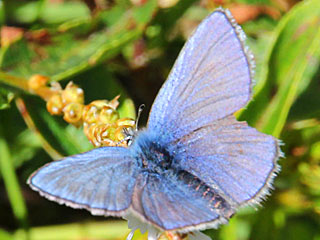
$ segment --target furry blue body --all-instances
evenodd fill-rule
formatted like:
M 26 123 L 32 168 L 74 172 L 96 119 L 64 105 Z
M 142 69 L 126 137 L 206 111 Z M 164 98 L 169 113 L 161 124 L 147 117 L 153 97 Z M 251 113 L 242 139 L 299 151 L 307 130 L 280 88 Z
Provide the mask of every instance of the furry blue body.
M 165 135 L 159 138 L 157 134 L 147 129 L 144 129 L 139 132 L 133 141 L 131 147 L 132 154 L 137 161 L 139 166 L 145 171 L 152 173 L 164 174 L 169 171 L 174 170 L 172 165 L 174 162 L 174 153 L 163 139 L 165 139 Z

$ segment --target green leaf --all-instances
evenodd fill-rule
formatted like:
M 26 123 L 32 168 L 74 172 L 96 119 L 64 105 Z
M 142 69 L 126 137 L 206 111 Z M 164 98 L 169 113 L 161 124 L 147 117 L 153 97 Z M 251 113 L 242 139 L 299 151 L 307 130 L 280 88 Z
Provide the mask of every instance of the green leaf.
M 83 138 L 84 142 L 82 144 L 78 136 L 77 135 L 81 134 L 82 129 L 75 129 L 75 127 L 71 126 L 60 121 L 59 122 L 59 117 L 55 117 L 51 116 L 48 112 L 43 109 L 43 111 L 39 112 L 37 110 L 36 114 L 40 114 L 41 120 L 43 120 L 43 122 L 47 127 L 50 132 L 54 137 L 60 144 L 61 147 L 64 151 L 65 155 L 71 155 L 90 150 L 92 147 L 89 143 L 87 139 Z M 66 130 L 71 127 L 72 128 L 74 129 L 71 130 Z
M 4 230 L 0 228 L 0 239 L 3 240 L 13 240 L 14 239 L 13 236 Z
M 17 168 L 27 161 L 33 158 L 38 152 L 41 148 L 40 142 L 36 135 L 26 127 L 21 116 L 17 110 L 15 104 L 11 104 L 10 109 L 5 109 L 0 112 L 0 127 L 2 127 L 2 138 L 6 140 L 6 142 L 9 147 L 10 154 L 14 168 Z M 0 171 L 0 178 L 2 178 L 2 175 Z
M 75 19 L 80 18 L 85 18 L 90 17 L 90 12 L 88 8 L 84 3 L 85 2 L 77 1 L 65 1 L 61 3 L 56 3 L 48 1 L 45 1 L 45 3 L 41 10 L 41 12 L 39 18 L 44 22 L 48 24 L 56 24 Z
M 27 44 L 23 38 L 15 44 L 10 45 L 7 49 L 1 49 L 0 56 L 2 56 L 1 60 L 1 69 L 11 74 L 11 78 L 18 77 L 27 79 L 34 74 L 41 74 L 51 77 L 51 81 L 59 81 L 71 77 L 100 63 L 104 60 L 111 58 L 120 52 L 125 45 L 138 38 L 142 32 L 140 27 L 129 30 L 116 25 L 108 31 L 102 31 L 94 33 L 88 38 L 79 39 L 71 33 L 58 34 L 51 39 L 52 44 L 44 46 Z M 21 81 L 17 84 L 6 77 L 1 78 L 0 74 L 0 81 L 2 80 L 5 84 L 9 84 L 16 87 L 21 85 L 22 89 L 27 90 L 26 81 Z M 129 21 L 129 18 L 122 21 Z
M 20 166 L 25 162 L 33 158 L 37 152 L 41 147 L 41 143 L 38 137 L 29 129 L 23 130 L 20 134 L 15 137 L 15 141 L 13 143 L 10 147 L 12 153 L 12 157 L 14 165 L 15 169 L 16 168 Z
M 137 110 L 133 102 L 129 97 L 123 86 L 117 81 L 112 73 L 109 69 L 108 65 L 102 65 L 94 68 L 84 73 L 77 76 L 74 80 L 76 82 L 82 87 L 85 92 L 86 103 L 99 99 L 105 99 L 110 100 L 120 94 L 120 100 L 119 98 L 120 105 L 117 110 L 119 113 L 121 118 L 127 117 L 135 119 L 136 112 Z M 89 78 L 92 81 L 88 81 Z
M 37 19 L 40 7 L 39 1 L 31 1 L 27 2 L 17 1 L 3 0 L 4 4 L 3 4 L 5 9 L 6 19 L 8 21 L 13 21 L 23 23 L 31 23 L 35 21 Z
M 71 32 L 75 34 L 81 35 L 85 35 L 89 33 L 93 28 L 95 25 L 95 21 L 92 19 L 88 17 L 83 17 L 85 18 L 78 18 L 67 21 L 61 24 L 57 29 L 60 32 Z
M 11 92 L 5 89 L 1 88 L 0 89 L 0 110 L 5 109 L 10 107 L 10 103 L 14 97 L 14 94 Z
M 244 221 L 242 221 L 239 217 L 235 217 L 231 219 L 227 225 L 225 225 L 221 226 L 220 235 L 220 239 L 223 240 L 230 240 L 235 239 L 233 240 L 240 239 L 248 239 L 248 238 L 250 234 L 250 226 Z
M 306 90 L 300 95 L 291 108 L 288 118 L 288 121 L 299 121 L 314 118 L 320 118 L 320 110 L 319 106 L 320 98 L 320 93 L 319 95 L 320 89 L 319 82 L 320 72 L 318 71 L 319 72 L 315 75 L 314 75 L 313 79 Z
M 48 1 L 40 0 L 42 1 L 14 1 L 7 0 L 5 3 L 6 14 L 9 20 L 13 20 L 17 22 L 25 24 L 29 24 L 39 20 L 46 24 L 56 24 L 73 19 L 90 16 L 90 12 L 86 5 L 82 2 L 76 1 L 69 2 L 55 3 Z
M 34 74 L 41 74 L 50 77 L 52 81 L 58 81 L 69 78 L 98 64 L 107 59 L 109 59 L 120 53 L 125 46 L 140 37 L 145 26 L 151 19 L 152 15 L 155 10 L 157 5 L 155 0 L 153 0 L 140 7 L 133 7 L 126 11 L 121 10 L 116 12 L 121 14 L 112 20 L 112 26 L 108 30 L 104 29 L 91 33 L 90 36 L 77 36 L 74 32 L 66 30 L 73 30 L 78 27 L 82 28 L 86 28 L 90 27 L 96 19 L 92 19 L 92 24 L 88 20 L 88 18 L 76 18 L 61 25 L 59 29 L 68 32 L 59 32 L 49 31 L 49 43 L 45 44 L 41 44 L 36 42 L 27 42 L 26 39 L 22 38 L 4 48 L 0 49 L 0 68 L 5 71 L 13 77 L 18 77 L 27 79 Z M 26 81 L 15 82 L 10 83 L 10 79 L 0 77 L 0 81 L 15 87 L 21 85 L 22 89 L 27 90 Z M 134 28 L 131 27 L 133 17 L 137 22 Z M 67 9 L 67 12 L 76 12 L 76 10 Z M 102 18 L 107 15 L 101 14 Z
M 37 136 L 42 146 L 46 152 L 50 155 L 52 159 L 59 159 L 63 157 L 51 144 L 52 141 L 49 143 L 43 135 L 41 129 L 40 130 L 39 131 L 38 126 L 41 128 L 41 118 L 36 114 L 34 118 L 31 115 L 34 112 L 31 107 L 31 114 L 30 113 L 27 108 L 27 106 L 23 100 L 22 98 L 18 98 L 17 100 L 16 98 L 16 105 L 22 117 L 26 124 L 32 132 L 33 134 Z M 31 105 L 35 103 L 34 101 L 38 101 L 35 107 L 38 107 L 44 105 L 44 102 L 39 99 L 40 98 L 35 97 L 33 98 L 29 96 L 24 97 L 27 98 Z M 49 137 L 50 141 L 52 139 L 54 143 L 54 138 Z M 37 121 L 39 120 L 40 124 L 36 125 Z
M 23 97 L 26 110 L 24 114 L 28 114 L 27 118 L 31 118 L 30 119 L 35 127 L 35 131 L 45 140 L 45 144 L 49 144 L 50 146 L 49 150 L 53 149 L 61 155 L 66 156 L 90 150 L 93 146 L 89 142 L 84 136 L 79 138 L 79 135 L 83 135 L 82 129 L 71 129 L 73 130 L 67 129 L 74 126 L 69 126 L 69 124 L 64 121 L 61 116 L 52 116 L 47 112 L 45 102 L 37 97 L 29 96 L 25 96 Z M 61 156 L 53 155 L 48 152 L 50 156 L 54 159 L 61 158 Z M 47 152 L 47 149 L 44 145 L 44 148 Z
M 1 4 L 0 7 L 0 25 L 3 25 L 5 21 L 5 11 L 4 4 Z
M 30 64 L 30 58 L 22 57 L 16 60 L 17 62 L 14 66 L 10 65 L 10 69 L 3 66 L 3 70 L 8 70 L 13 75 L 28 78 L 34 74 L 40 74 L 48 76 L 54 81 L 59 81 L 72 76 L 93 66 L 106 59 L 115 56 L 120 51 L 123 46 L 137 38 L 141 32 L 135 29 L 130 31 L 124 30 L 118 33 L 110 35 L 104 32 L 99 32 L 92 35 L 89 40 L 76 40 L 73 35 L 67 33 L 56 36 L 51 40 L 55 43 L 42 49 L 44 56 L 38 55 L 34 57 Z M 24 49 L 26 55 L 29 51 L 30 56 L 32 51 L 29 46 Z M 8 65 L 5 61 L 4 66 Z
M 122 103 L 117 110 L 119 113 L 121 118 L 127 117 L 130 118 L 135 119 L 136 117 L 136 111 L 134 103 L 130 98 L 125 98 Z
M 22 59 L 25 63 L 29 62 L 29 64 L 34 56 L 35 56 L 33 52 L 28 50 L 27 42 L 21 35 L 21 37 L 12 42 L 9 46 L 5 46 L 1 48 L 0 55 L 0 65 L 1 69 L 8 69 L 17 65 Z
M 244 115 L 248 115 L 253 114 L 260 117 L 259 127 L 263 132 L 271 134 L 275 136 L 279 136 L 287 118 L 290 108 L 296 99 L 305 89 L 309 84 L 319 65 L 320 49 L 319 47 L 320 43 L 320 2 L 315 0 L 301 2 L 294 7 L 279 23 L 275 31 L 275 36 L 274 40 L 270 46 L 270 54 L 268 55 L 264 71 L 265 75 L 265 79 L 260 80 L 256 89 L 255 101 L 250 103 Z M 278 90 L 275 95 L 271 96 L 275 86 Z M 267 105 L 271 98 L 271 104 Z
M 2 128 L 0 128 L 0 170 L 3 177 L 4 182 L 14 215 L 21 225 L 21 227 L 26 228 L 28 227 L 28 223 L 27 216 L 28 215 L 26 207 L 21 191 L 15 171 L 13 164 L 13 160 L 8 146 L 6 141 L 3 137 Z
M 158 5 L 157 0 L 148 0 L 145 4 L 140 7 L 135 7 L 133 10 L 133 16 L 135 20 L 136 20 L 138 24 L 145 24 L 149 22 L 153 14 L 156 9 L 157 5 Z
M 102 22 L 104 22 L 107 26 L 111 26 L 115 24 L 116 24 L 126 11 L 126 7 L 125 9 L 124 7 L 119 5 L 115 5 L 115 6 L 110 9 L 111 10 L 101 12 L 100 14 L 100 18 Z

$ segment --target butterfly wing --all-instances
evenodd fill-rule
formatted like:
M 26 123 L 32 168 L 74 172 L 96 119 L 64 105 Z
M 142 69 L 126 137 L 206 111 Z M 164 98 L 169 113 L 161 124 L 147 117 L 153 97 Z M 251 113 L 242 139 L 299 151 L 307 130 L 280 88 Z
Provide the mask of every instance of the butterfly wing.
M 230 202 L 235 208 L 246 203 L 255 203 L 265 196 L 270 185 L 274 174 L 278 169 L 276 162 L 281 154 L 278 141 L 273 137 L 261 133 L 243 123 L 237 122 L 232 114 L 246 104 L 251 96 L 252 69 L 251 56 L 243 45 L 244 34 L 231 17 L 229 13 L 221 9 L 213 13 L 202 22 L 182 50 L 167 81 L 160 91 L 154 103 L 149 117 L 148 126 L 149 130 L 157 133 L 161 142 L 166 145 L 174 159 L 172 166 L 177 169 L 181 168 L 198 178 L 206 184 L 217 189 L 218 193 Z
M 76 208 L 83 208 L 88 210 L 95 215 L 105 215 L 122 216 L 131 203 L 131 197 L 134 185 L 137 166 L 135 161 L 131 157 L 127 148 L 117 147 L 103 147 L 84 153 L 72 156 L 59 161 L 55 161 L 44 166 L 34 173 L 27 181 L 33 189 L 40 192 L 40 194 L 51 200 Z
M 229 13 L 221 9 L 214 12 L 204 20 L 198 27 L 194 34 L 188 40 L 180 54 L 166 82 L 160 90 L 151 110 L 148 123 L 148 127 L 171 138 L 179 138 L 199 128 L 233 113 L 245 105 L 251 97 L 252 70 L 253 66 L 252 56 L 243 43 L 245 36 L 241 29 L 231 17 Z M 167 132 L 170 132 L 170 136 L 168 136 Z
M 167 231 L 174 230 L 190 231 L 201 228 L 206 228 L 209 222 L 210 227 L 215 227 L 218 223 L 227 222 L 226 218 L 232 215 L 233 211 L 226 201 L 215 194 L 213 189 L 208 189 L 208 187 L 196 185 L 200 182 L 194 183 L 193 179 L 187 179 L 191 176 L 186 173 L 179 173 L 179 181 L 174 177 L 169 177 L 168 175 L 141 173 L 137 178 L 137 182 L 133 194 L 132 209 L 135 213 L 159 228 Z M 190 182 L 190 184 L 184 184 L 185 181 Z
M 234 206 L 242 205 L 248 203 L 256 203 L 260 201 L 267 192 L 275 173 L 279 168 L 276 162 L 278 158 L 281 154 L 279 146 L 278 140 L 271 136 L 259 132 L 253 128 L 249 127 L 245 122 L 238 122 L 232 115 L 222 119 L 218 120 L 210 125 L 200 129 L 179 140 L 177 143 L 175 163 L 179 167 L 197 177 L 210 186 L 214 186 L 220 190 L 220 194 L 226 197 Z

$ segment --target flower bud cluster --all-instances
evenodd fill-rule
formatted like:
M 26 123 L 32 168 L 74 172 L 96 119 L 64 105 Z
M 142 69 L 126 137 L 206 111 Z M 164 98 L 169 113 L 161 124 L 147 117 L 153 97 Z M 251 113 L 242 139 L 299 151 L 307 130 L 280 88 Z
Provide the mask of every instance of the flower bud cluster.
M 97 147 L 104 146 L 127 146 L 127 141 L 125 141 L 126 133 L 129 129 L 133 129 L 135 125 L 135 121 L 130 118 L 120 118 L 119 114 L 116 109 L 119 104 L 118 100 L 119 96 L 110 101 L 104 100 L 97 100 L 92 102 L 87 105 L 84 105 L 84 91 L 74 83 L 69 82 L 64 90 L 59 83 L 55 82 L 51 83 L 50 87 L 47 86 L 49 79 L 41 75 L 35 75 L 30 78 L 28 83 L 30 90 L 43 98 L 47 102 L 46 106 L 49 113 L 53 115 L 62 115 L 65 121 L 77 127 L 83 126 L 85 134 L 92 144 Z

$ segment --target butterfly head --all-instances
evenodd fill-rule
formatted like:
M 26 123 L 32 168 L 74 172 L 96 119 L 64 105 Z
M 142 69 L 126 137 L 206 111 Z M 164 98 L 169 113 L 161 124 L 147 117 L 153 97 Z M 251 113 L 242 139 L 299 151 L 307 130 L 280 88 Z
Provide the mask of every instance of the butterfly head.
M 126 141 L 128 146 L 129 146 L 132 144 L 133 140 L 137 135 L 138 131 L 138 125 L 141 114 L 145 106 L 143 103 L 141 106 L 140 104 L 138 111 L 137 116 L 134 127 L 132 126 L 122 128 L 121 134 L 125 137 L 117 144 L 120 145 Z

